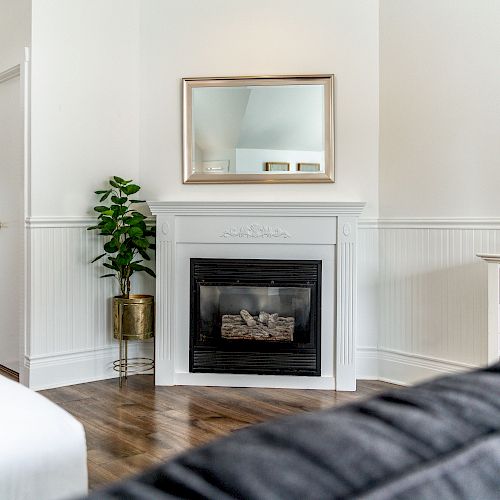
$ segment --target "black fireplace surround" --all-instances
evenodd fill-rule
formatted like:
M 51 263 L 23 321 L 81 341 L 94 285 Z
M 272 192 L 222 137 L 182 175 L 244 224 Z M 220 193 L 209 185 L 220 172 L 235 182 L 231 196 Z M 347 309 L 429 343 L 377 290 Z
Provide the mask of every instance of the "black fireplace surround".
M 190 372 L 317 376 L 321 375 L 320 335 L 321 331 L 321 261 L 315 260 L 220 259 L 192 258 L 191 263 L 190 334 Z

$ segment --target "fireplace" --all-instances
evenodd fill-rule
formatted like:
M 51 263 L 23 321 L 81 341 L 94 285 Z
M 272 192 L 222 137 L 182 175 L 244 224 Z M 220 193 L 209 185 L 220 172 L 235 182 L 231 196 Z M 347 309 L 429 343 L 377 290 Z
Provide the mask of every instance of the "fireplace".
M 365 203 L 359 202 L 199 202 L 148 202 L 157 224 L 156 284 L 155 383 L 159 385 L 181 385 L 356 390 L 356 352 L 357 294 L 356 263 L 357 219 Z M 282 328 L 282 338 L 274 341 L 256 338 L 255 331 L 233 327 L 242 308 L 226 311 L 225 335 L 222 339 L 222 314 L 210 320 L 214 325 L 208 336 L 201 326 L 196 335 L 193 329 L 201 321 L 200 310 L 197 305 L 202 286 L 234 286 L 250 292 L 258 306 L 252 310 L 252 303 L 245 305 L 253 320 L 260 311 L 281 316 L 281 325 L 286 324 L 286 318 L 294 317 L 293 329 Z M 298 342 L 298 335 L 303 333 L 302 321 L 289 311 L 274 311 L 274 303 L 261 304 L 263 291 L 254 288 L 271 288 L 266 295 L 277 293 L 289 297 L 299 288 L 311 288 L 309 335 L 307 342 Z M 258 281 L 243 263 L 264 263 L 271 260 L 271 273 Z M 312 274 L 317 283 L 303 277 L 294 263 L 316 266 L 315 260 L 322 263 Z M 225 276 L 226 259 L 232 259 L 238 263 L 232 270 L 241 274 L 238 278 Z M 200 267 L 196 271 L 204 274 L 195 275 L 193 267 L 203 256 L 213 269 Z M 290 264 L 294 272 L 281 272 L 282 267 Z M 265 362 L 265 370 L 256 366 L 260 357 Z M 243 338 L 231 338 L 231 331 Z M 298 364 L 301 356 L 306 365 Z M 274 356 L 273 365 L 268 362 Z
M 190 304 L 190 353 L 189 366 L 190 372 L 281 375 L 321 376 L 321 313 L 321 276 L 322 262 L 318 260 L 286 260 L 190 258 L 191 287 Z

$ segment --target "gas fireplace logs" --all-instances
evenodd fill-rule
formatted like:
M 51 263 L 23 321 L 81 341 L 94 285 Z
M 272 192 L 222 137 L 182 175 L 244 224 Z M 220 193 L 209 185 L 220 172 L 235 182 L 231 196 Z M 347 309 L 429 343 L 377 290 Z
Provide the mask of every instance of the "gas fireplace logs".
M 251 316 L 249 312 L 243 309 L 240 312 L 240 314 L 242 318 L 245 322 L 248 327 L 253 327 L 257 325 L 257 323 L 255 319 Z
M 294 332 L 295 320 L 293 317 L 281 317 L 276 313 L 269 313 L 262 310 L 258 316 L 252 316 L 248 311 L 243 309 L 239 315 L 231 315 L 227 314 L 222 316 L 222 321 L 221 334 L 222 338 L 236 340 L 256 340 L 279 341 L 292 341 Z

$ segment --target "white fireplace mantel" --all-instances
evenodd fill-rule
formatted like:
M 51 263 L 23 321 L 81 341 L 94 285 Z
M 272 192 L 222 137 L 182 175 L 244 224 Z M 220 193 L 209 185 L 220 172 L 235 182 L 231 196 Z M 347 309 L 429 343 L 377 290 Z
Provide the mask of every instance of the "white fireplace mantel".
M 358 202 L 148 202 L 151 212 L 157 219 L 156 284 L 156 333 L 155 352 L 157 385 L 208 385 L 336 389 L 350 391 L 356 389 L 355 366 L 355 350 L 357 303 L 356 252 L 357 220 L 365 204 Z M 321 259 L 323 263 L 322 290 L 321 362 L 322 368 L 320 377 L 199 373 L 189 373 L 189 260 L 196 257 L 229 258 L 252 258 Z

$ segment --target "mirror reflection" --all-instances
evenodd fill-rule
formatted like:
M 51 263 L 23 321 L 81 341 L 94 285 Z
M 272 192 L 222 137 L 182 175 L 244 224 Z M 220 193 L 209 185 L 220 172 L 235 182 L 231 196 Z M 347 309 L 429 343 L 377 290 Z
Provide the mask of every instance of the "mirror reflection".
M 295 172 L 325 172 L 324 115 L 324 85 L 284 85 L 280 86 L 255 86 L 194 88 L 192 96 L 193 116 L 193 171 L 200 173 L 219 173 L 246 174 L 250 173 L 281 174 Z

